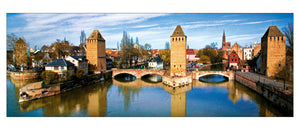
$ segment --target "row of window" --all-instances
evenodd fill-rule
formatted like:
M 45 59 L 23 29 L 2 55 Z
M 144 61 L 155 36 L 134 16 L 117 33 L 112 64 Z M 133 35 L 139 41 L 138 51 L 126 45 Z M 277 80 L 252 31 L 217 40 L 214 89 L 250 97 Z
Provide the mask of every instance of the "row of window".
M 279 40 L 283 40 L 283 37 L 270 37 L 270 41 L 273 40 L 277 40 L 275 39 Z
M 184 38 L 177 38 L 179 39 L 175 38 L 172 38 L 172 41 L 175 41 L 173 40 L 178 41 L 176 40 L 181 41 L 182 40 L 183 42 Z

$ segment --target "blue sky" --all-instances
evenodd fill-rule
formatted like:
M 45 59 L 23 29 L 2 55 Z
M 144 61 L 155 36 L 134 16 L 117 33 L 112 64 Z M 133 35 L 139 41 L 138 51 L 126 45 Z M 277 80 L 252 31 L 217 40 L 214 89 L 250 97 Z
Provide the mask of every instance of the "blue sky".
M 150 43 L 154 49 L 163 49 L 165 42 L 169 41 L 170 36 L 177 25 L 181 25 L 183 30 L 187 37 L 187 42 L 191 48 L 196 49 L 204 48 L 207 45 L 213 42 L 217 42 L 219 49 L 221 46 L 223 30 L 225 30 L 226 36 L 226 41 L 231 42 L 231 46 L 236 42 L 243 47 L 244 46 L 252 44 L 257 41 L 260 42 L 260 39 L 270 25 L 277 25 L 280 30 L 288 25 L 288 23 L 293 23 L 293 14 L 291 13 L 236 13 L 187 13 L 165 14 L 160 13 L 152 14 L 97 14 L 62 14 L 45 14 L 41 13 L 29 14 L 17 14 L 7 13 L 7 34 L 13 33 L 20 37 L 24 37 L 31 48 L 32 48 L 36 45 L 40 47 L 46 44 L 49 45 L 58 39 L 64 39 L 64 37 L 74 45 L 79 45 L 81 29 L 85 31 L 87 38 L 93 30 L 99 30 L 105 39 L 107 48 L 117 48 L 117 42 L 121 41 L 123 31 L 127 31 L 134 40 L 138 36 L 140 44 Z

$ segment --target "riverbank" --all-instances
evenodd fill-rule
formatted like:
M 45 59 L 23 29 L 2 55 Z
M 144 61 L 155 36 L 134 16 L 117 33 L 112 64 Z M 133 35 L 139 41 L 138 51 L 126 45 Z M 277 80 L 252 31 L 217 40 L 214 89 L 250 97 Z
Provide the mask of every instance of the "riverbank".
M 35 72 L 28 71 L 22 72 L 17 72 L 7 71 L 7 75 L 11 76 L 10 77 L 10 78 L 20 80 L 34 79 L 39 78 L 39 73 Z
M 99 82 L 104 81 L 108 79 L 111 79 L 112 72 L 111 71 L 107 71 L 102 74 L 94 74 L 81 77 L 83 78 L 71 80 L 58 83 L 49 85 L 45 86 L 47 87 L 42 87 L 42 81 L 29 84 L 26 85 L 20 88 L 19 97 L 19 102 L 21 102 L 28 101 L 45 97 L 53 96 L 59 94 L 70 91 L 74 89 L 79 88 L 85 86 L 91 85 Z
M 253 74 L 249 72 L 245 73 L 241 72 L 235 72 L 235 80 L 240 83 L 256 92 L 264 97 L 271 102 L 277 107 L 288 112 L 292 117 L 293 113 L 293 89 L 285 89 L 287 88 L 291 88 L 294 86 L 288 85 L 285 86 L 285 85 L 279 82 L 273 81 L 269 80 L 271 79 L 266 79 L 259 77 L 255 74 Z

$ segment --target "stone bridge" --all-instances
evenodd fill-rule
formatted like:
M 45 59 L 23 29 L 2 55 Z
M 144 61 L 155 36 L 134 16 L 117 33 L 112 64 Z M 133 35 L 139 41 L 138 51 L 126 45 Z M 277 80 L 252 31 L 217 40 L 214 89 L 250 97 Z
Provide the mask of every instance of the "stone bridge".
M 193 79 L 194 79 L 198 80 L 200 77 L 208 75 L 213 75 L 213 74 L 217 75 L 221 75 L 226 77 L 230 80 L 234 80 L 234 72 L 232 71 L 195 71 L 191 72 L 193 73 Z
M 163 76 L 165 74 L 166 70 L 156 70 L 140 69 L 114 69 L 116 68 L 112 69 L 112 75 L 113 79 L 116 75 L 123 74 L 129 74 L 134 76 L 138 79 L 139 79 L 143 76 L 150 74 L 155 74 Z

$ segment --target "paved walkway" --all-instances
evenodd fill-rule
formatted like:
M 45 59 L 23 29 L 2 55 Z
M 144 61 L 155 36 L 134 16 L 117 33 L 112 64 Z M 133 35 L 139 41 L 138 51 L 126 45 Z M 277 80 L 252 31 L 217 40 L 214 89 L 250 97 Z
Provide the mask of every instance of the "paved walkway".
M 258 74 L 249 72 L 240 72 L 238 71 L 235 73 L 241 76 L 246 77 L 255 81 L 256 82 L 260 81 L 261 83 L 271 86 L 275 87 L 281 90 L 284 90 L 284 83 L 274 80 L 268 78 Z M 287 84 L 285 84 L 286 88 L 287 86 L 289 91 L 293 91 L 293 85 Z

